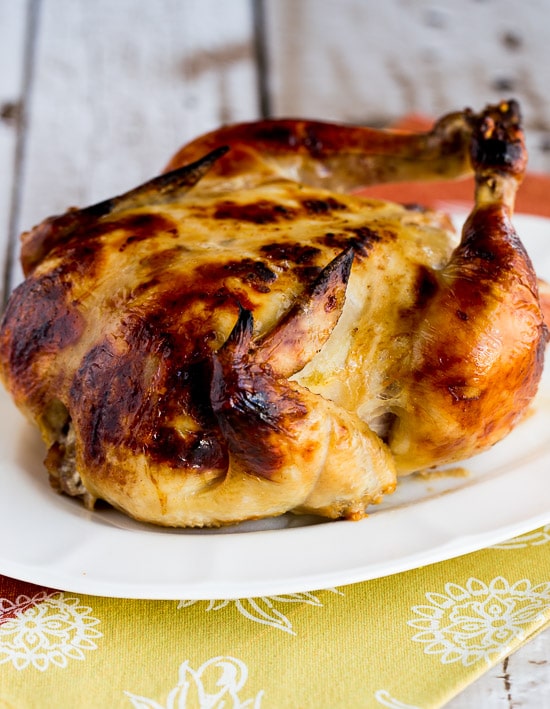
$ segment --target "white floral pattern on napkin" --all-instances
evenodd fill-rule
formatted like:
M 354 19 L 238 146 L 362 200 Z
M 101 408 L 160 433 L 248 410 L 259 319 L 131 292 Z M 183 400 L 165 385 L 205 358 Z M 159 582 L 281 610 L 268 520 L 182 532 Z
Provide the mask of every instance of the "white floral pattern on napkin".
M 305 592 L 267 597 L 261 597 L 232 600 L 219 599 L 205 602 L 193 600 L 180 600 L 177 608 L 186 608 L 198 604 L 204 603 L 206 612 L 217 611 L 232 605 L 240 614 L 249 620 L 262 624 L 268 625 L 276 629 L 295 635 L 291 620 L 282 611 L 278 609 L 276 605 L 291 603 L 301 603 L 320 607 L 324 606 L 317 593 Z M 325 590 L 336 594 L 343 595 L 342 591 L 332 588 Z
M 549 524 L 537 530 L 521 535 L 515 537 L 511 539 L 495 545 L 491 548 L 504 550 L 526 548 L 530 546 L 539 546 L 550 542 L 550 524 Z
M 68 597 L 62 592 L 49 593 L 43 590 L 34 596 L 20 595 L 13 601 L 5 598 L 0 599 L 0 664 L 12 662 L 14 669 L 21 670 L 31 666 L 40 671 L 46 671 L 51 665 L 63 668 L 67 666 L 69 660 L 85 660 L 85 652 L 97 649 L 96 640 L 103 634 L 94 627 L 101 621 L 89 614 L 93 611 L 90 607 L 81 605 L 78 598 Z
M 125 691 L 124 693 L 130 700 L 135 709 L 222 709 L 230 707 L 234 709 L 260 709 L 263 692 L 258 692 L 255 697 L 244 700 L 239 696 L 248 679 L 248 669 L 245 663 L 236 658 L 228 656 L 220 656 L 212 658 L 205 662 L 196 670 L 191 667 L 188 661 L 184 661 L 179 668 L 178 684 L 169 692 L 165 705 L 154 700 Z
M 445 584 L 445 593 L 429 592 L 425 594 L 430 604 L 414 606 L 411 610 L 421 617 L 407 621 L 408 625 L 421 631 L 412 636 L 412 640 L 424 644 L 424 653 L 441 655 L 441 663 L 461 662 L 465 667 L 482 660 L 488 663 L 496 656 L 509 648 L 511 643 L 524 637 L 530 626 L 550 608 L 550 582 L 532 585 L 530 579 L 522 579 L 513 583 L 500 576 L 492 579 L 488 584 L 476 578 L 469 578 L 464 587 L 452 582 Z

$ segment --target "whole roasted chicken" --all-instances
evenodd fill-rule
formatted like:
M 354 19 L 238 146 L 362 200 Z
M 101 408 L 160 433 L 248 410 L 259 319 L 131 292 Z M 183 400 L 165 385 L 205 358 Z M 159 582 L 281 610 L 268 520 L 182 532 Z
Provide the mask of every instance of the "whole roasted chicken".
M 48 450 L 45 462 L 54 489 L 82 498 L 89 508 L 100 498 L 137 519 L 168 526 L 214 526 L 290 512 L 354 519 L 396 487 L 397 476 L 472 456 L 499 441 L 519 422 L 538 388 L 547 337 L 534 269 L 511 222 L 516 191 L 525 171 L 526 157 L 518 107 L 511 100 L 476 113 L 467 110 L 442 117 L 429 133 L 410 134 L 299 120 L 270 120 L 224 127 L 181 148 L 161 176 L 119 197 L 46 220 L 22 236 L 22 262 L 26 279 L 11 296 L 0 331 L 0 373 L 15 402 L 39 428 Z M 379 182 L 458 177 L 475 174 L 475 204 L 459 238 L 445 215 L 421 208 L 365 198 L 353 191 Z

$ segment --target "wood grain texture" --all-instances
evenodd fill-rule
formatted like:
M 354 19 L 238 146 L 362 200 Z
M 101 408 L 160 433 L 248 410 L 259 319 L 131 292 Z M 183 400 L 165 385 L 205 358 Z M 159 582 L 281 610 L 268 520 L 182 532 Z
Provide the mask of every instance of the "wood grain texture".
M 513 96 L 521 101 L 530 135 L 531 169 L 550 171 L 550 45 L 547 40 L 550 5 L 546 0 L 531 0 L 521 3 L 510 0 L 465 1 L 393 0 L 380 3 L 373 0 L 265 0 L 268 26 L 271 104 L 274 115 L 304 115 L 375 125 L 389 124 L 406 113 L 417 112 L 432 116 L 469 106 L 479 109 L 488 102 Z
M 15 241 L 17 203 L 19 199 L 19 178 L 22 159 L 24 98 L 25 90 L 25 70 L 28 45 L 27 28 L 29 12 L 29 3 L 25 2 L 11 3 L 1 1 L 0 6 L 0 79 L 0 164 L 4 167 L 0 172 L 0 252 L 2 259 L 2 276 L 0 280 L 0 302 L 4 301 L 4 291 L 9 288 L 9 274 L 13 253 L 10 242 Z
M 524 646 L 508 658 L 492 668 L 476 682 L 471 685 L 447 704 L 445 709 L 550 709 L 550 628 L 532 639 Z

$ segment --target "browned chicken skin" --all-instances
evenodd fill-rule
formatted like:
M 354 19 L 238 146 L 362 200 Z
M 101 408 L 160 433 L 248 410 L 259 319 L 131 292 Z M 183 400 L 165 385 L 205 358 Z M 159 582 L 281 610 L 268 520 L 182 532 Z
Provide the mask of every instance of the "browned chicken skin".
M 394 489 L 398 475 L 469 457 L 495 444 L 518 423 L 537 390 L 547 337 L 534 269 L 511 223 L 516 191 L 525 171 L 526 157 L 517 104 L 505 101 L 476 115 L 469 110 L 443 117 L 428 134 L 409 134 L 305 121 L 275 120 L 226 127 L 200 138 L 181 149 L 161 176 L 121 197 L 46 220 L 23 236 L 22 259 L 26 279 L 11 296 L 0 331 L 0 359 L 2 378 L 18 406 L 37 424 L 48 447 L 46 464 L 53 486 L 92 505 L 101 498 L 139 520 L 174 526 L 221 525 L 290 511 L 360 519 L 366 507 Z M 352 191 L 377 182 L 461 177 L 475 172 L 475 205 L 458 242 L 444 214 L 360 197 Z

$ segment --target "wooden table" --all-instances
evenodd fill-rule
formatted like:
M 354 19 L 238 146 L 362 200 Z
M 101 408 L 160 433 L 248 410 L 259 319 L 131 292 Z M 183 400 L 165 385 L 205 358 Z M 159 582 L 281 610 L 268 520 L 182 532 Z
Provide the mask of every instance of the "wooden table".
M 22 278 L 17 259 L 17 235 L 48 215 L 64 211 L 69 205 L 86 205 L 128 189 L 156 173 L 181 143 L 222 123 L 256 118 L 263 115 L 297 115 L 378 125 L 387 124 L 412 111 L 432 116 L 467 105 L 477 107 L 512 94 L 521 100 L 525 116 L 532 170 L 550 173 L 550 46 L 547 41 L 550 1 L 472 3 L 353 0 L 0 0 L 0 245 L 3 262 L 2 297 Z M 550 708 L 550 634 L 547 630 L 495 668 L 448 705 L 452 709 Z

